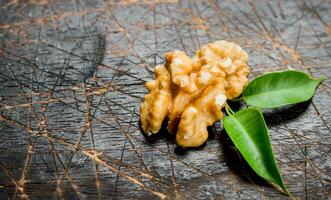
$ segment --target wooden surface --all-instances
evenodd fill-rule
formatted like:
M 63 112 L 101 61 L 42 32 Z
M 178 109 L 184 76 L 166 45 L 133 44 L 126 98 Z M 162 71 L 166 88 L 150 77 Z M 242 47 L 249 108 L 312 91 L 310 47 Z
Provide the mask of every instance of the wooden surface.
M 239 156 L 219 122 L 211 129 L 207 144 L 200 148 L 185 151 L 177 147 L 173 139 L 163 132 L 152 139 L 145 139 L 139 128 L 139 105 L 146 91 L 143 84 L 153 77 L 152 69 L 155 65 L 163 62 L 163 53 L 176 49 L 184 50 L 190 55 L 203 44 L 222 39 L 230 40 L 242 46 L 249 54 L 249 63 L 252 69 L 251 78 L 266 72 L 295 68 L 317 76 L 323 76 L 327 78 L 319 87 L 312 101 L 289 108 L 265 112 L 275 155 L 285 182 L 293 196 L 300 199 L 330 199 L 331 185 L 331 61 L 331 2 L 327 0 L 285 1 L 178 1 L 173 0 L 143 1 L 132 0 L 122 1 L 49 1 L 45 0 L 16 1 L 0 1 L 0 199 L 152 199 L 166 197 L 173 199 L 289 199 L 278 191 L 258 178 L 247 166 Z

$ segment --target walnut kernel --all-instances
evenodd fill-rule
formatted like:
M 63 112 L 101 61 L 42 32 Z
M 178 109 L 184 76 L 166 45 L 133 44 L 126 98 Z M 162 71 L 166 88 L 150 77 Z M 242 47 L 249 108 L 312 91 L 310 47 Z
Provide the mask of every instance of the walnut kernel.
M 201 49 L 196 52 L 195 56 L 191 58 L 181 51 L 176 51 L 170 52 L 165 54 L 166 62 L 165 66 L 160 65 L 155 67 L 155 79 L 147 82 L 146 87 L 150 92 L 145 98 L 140 107 L 140 116 L 141 126 L 144 132 L 148 135 L 159 132 L 163 121 L 167 118 L 168 122 L 167 130 L 171 133 L 176 134 L 176 140 L 177 144 L 183 147 L 197 147 L 204 143 L 208 137 L 207 127 L 212 125 L 215 122 L 223 118 L 223 114 L 221 110 L 226 104 L 226 100 L 235 98 L 241 95 L 244 87 L 248 82 L 248 78 L 249 68 L 247 64 L 248 56 L 246 52 L 239 46 L 233 43 L 222 40 L 204 45 Z

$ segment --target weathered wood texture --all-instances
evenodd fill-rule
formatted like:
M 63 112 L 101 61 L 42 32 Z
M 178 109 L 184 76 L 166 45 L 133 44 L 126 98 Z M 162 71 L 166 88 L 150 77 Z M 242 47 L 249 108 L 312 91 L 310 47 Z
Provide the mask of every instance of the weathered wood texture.
M 294 197 L 305 199 L 330 199 L 331 185 L 331 61 L 331 2 L 326 0 L 286 1 L 203 1 L 195 0 L 178 2 L 174 0 L 142 1 L 131 0 L 125 1 L 0 1 L 0 185 L 0 199 L 24 198 L 35 199 L 61 198 L 68 199 L 156 199 L 163 197 L 182 199 L 284 199 L 288 198 L 258 178 L 241 159 L 219 123 L 210 129 L 210 137 L 205 145 L 201 148 L 184 151 L 176 147 L 174 140 L 162 133 L 152 140 L 146 140 L 139 129 L 139 105 L 146 92 L 143 84 L 153 77 L 152 69 L 155 65 L 164 62 L 162 57 L 165 52 L 175 49 L 185 50 L 190 55 L 203 44 L 222 39 L 233 41 L 243 47 L 250 54 L 251 78 L 266 72 L 294 68 L 318 76 L 323 76 L 327 78 L 319 87 L 312 101 L 285 109 L 265 113 L 275 154 L 285 182 Z

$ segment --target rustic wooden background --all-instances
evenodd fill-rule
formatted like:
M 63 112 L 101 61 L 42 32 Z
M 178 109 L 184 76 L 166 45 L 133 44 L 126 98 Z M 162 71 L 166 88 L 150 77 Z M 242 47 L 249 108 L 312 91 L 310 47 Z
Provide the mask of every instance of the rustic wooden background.
M 210 137 L 204 147 L 184 151 L 177 147 L 173 139 L 163 132 L 150 139 L 146 139 L 139 128 L 139 105 L 146 91 L 143 84 L 153 77 L 152 69 L 155 65 L 164 62 L 163 56 L 165 52 L 177 49 L 185 50 L 190 55 L 203 44 L 222 39 L 230 40 L 242 46 L 250 56 L 249 63 L 252 69 L 251 78 L 266 72 L 292 68 L 304 71 L 314 76 L 323 76 L 327 78 L 319 87 L 312 101 L 283 109 L 265 111 L 275 155 L 285 182 L 294 197 L 301 199 L 330 199 L 331 193 L 331 33 L 331 0 L 281 1 L 238 1 L 234 0 L 220 1 L 202 1 L 198 0 L 184 1 L 169 0 L 145 1 L 132 0 L 120 1 L 13 0 L 7 1 L 0 0 L 0 199 L 156 199 L 164 197 L 177 199 L 289 199 L 256 176 L 237 153 L 220 122 L 210 129 Z

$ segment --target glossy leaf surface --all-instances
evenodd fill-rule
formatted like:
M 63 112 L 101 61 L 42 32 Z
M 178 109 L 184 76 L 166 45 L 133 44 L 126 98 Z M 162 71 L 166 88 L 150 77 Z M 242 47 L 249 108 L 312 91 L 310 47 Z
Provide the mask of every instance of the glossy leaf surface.
M 232 115 L 225 117 L 223 121 L 225 129 L 233 142 L 244 158 L 255 172 L 260 176 L 266 180 L 279 186 L 284 192 L 288 194 L 287 190 L 282 180 L 280 173 L 278 169 L 274 158 L 271 144 L 269 139 L 268 130 L 261 112 L 255 108 L 247 108 L 236 113 Z
M 290 70 L 291 71 L 269 73 L 258 77 L 249 83 L 243 92 L 243 97 L 247 104 L 255 107 L 264 108 L 270 108 L 297 103 L 303 102 L 309 100 L 314 94 L 316 88 L 320 83 L 323 79 L 318 79 L 312 78 L 303 72 Z

